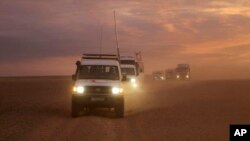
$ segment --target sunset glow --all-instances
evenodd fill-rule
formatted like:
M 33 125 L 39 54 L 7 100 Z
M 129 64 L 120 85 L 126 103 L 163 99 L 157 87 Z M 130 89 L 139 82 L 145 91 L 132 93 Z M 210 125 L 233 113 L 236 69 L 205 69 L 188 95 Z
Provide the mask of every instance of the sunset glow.
M 118 34 L 120 47 L 122 52 L 127 52 L 142 51 L 144 59 L 146 73 L 150 73 L 155 70 L 165 68 L 173 68 L 178 63 L 188 63 L 193 67 L 193 71 L 198 78 L 250 78 L 250 3 L 246 0 L 173 0 L 166 1 L 164 0 L 151 1 L 147 0 L 143 1 L 135 0 L 122 1 L 108 0 L 103 1 L 99 0 L 91 1 L 58 0 L 48 1 L 17 0 L 9 1 L 5 0 L 0 2 L 0 65 L 0 75 L 5 76 L 28 75 L 70 75 L 74 73 L 75 65 L 75 61 L 80 57 L 83 52 L 100 52 L 100 29 L 103 28 L 103 51 L 107 53 L 115 52 L 115 42 L 113 16 L 113 10 L 116 10 L 117 14 Z M 209 74 L 203 77 L 203 73 Z

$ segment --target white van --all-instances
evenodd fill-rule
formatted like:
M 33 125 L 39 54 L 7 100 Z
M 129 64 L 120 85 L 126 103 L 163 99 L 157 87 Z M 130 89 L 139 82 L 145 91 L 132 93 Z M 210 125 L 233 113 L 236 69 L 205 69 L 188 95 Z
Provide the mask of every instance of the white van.
M 122 64 L 121 67 L 121 71 L 124 76 L 125 74 L 127 78 L 127 82 L 128 81 L 130 82 L 130 86 L 133 86 L 131 87 L 137 88 L 138 86 L 138 76 L 135 65 L 126 64 Z
M 72 78 L 75 82 L 74 83 L 72 98 L 72 109 L 71 113 L 73 117 L 78 116 L 81 111 L 90 109 L 91 108 L 96 108 L 100 107 L 109 108 L 114 108 L 117 117 L 124 117 L 124 99 L 122 83 L 121 82 L 123 78 L 122 77 L 119 61 L 117 55 L 101 54 L 84 54 L 81 60 L 76 63 L 77 67 L 76 71 Z M 126 79 L 124 76 L 124 80 Z

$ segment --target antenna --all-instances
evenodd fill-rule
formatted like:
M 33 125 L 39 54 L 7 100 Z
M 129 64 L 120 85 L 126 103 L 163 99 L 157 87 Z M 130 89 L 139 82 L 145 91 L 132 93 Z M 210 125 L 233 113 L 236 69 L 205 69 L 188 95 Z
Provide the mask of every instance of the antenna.
M 116 14 L 114 9 L 114 16 L 115 30 L 116 42 L 117 52 L 118 58 L 120 62 L 120 56 L 119 47 L 118 40 L 117 29 L 116 18 Z
M 100 42 L 100 54 L 102 54 L 102 40 L 103 28 L 101 24 L 101 29 Z

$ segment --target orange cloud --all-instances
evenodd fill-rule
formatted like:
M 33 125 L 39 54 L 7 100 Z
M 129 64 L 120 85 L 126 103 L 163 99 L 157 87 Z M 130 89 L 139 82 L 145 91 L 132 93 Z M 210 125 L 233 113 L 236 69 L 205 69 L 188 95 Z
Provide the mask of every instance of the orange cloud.
M 112 52 L 115 48 L 113 10 L 115 9 L 117 13 L 117 18 L 119 42 L 122 51 L 129 51 L 131 52 L 141 50 L 144 56 L 146 70 L 149 74 L 152 70 L 174 67 L 177 63 L 188 62 L 195 68 L 201 68 L 209 65 L 212 72 L 221 71 L 220 75 L 225 67 L 239 67 L 237 74 L 249 65 L 249 48 L 247 48 L 250 43 L 250 9 L 249 1 L 237 0 L 173 0 L 143 1 L 139 0 L 117 1 L 113 0 L 97 1 L 77 1 L 65 0 L 43 1 L 26 1 L 14 0 L 11 2 L 5 1 L 1 3 L 0 7 L 1 11 L 0 21 L 0 62 L 1 64 L 0 75 L 17 74 L 33 74 L 37 75 L 52 74 L 71 74 L 74 69 L 74 62 L 82 52 L 86 52 L 99 51 L 100 41 L 100 27 L 102 24 L 103 30 L 103 46 L 107 52 Z M 19 71 L 16 70 L 14 66 L 19 66 Z M 218 69 L 212 70 L 214 65 Z
M 246 36 L 243 36 L 235 37 L 231 39 L 228 39 L 216 41 L 212 41 L 203 43 L 193 44 L 187 45 L 186 51 L 185 49 L 183 52 L 183 53 L 194 54 L 213 53 L 215 53 L 219 52 L 224 49 L 234 48 L 238 48 L 239 46 L 246 45 L 250 45 L 250 35 Z M 249 51 L 250 53 L 250 48 Z
M 165 30 L 167 30 L 169 32 L 176 32 L 178 30 L 176 29 L 174 24 L 167 23 L 165 24 L 164 25 Z
M 231 7 L 215 8 L 207 8 L 203 10 L 203 12 L 214 13 L 212 14 L 227 15 L 240 15 L 250 17 L 250 8 L 248 7 L 238 6 L 240 7 Z

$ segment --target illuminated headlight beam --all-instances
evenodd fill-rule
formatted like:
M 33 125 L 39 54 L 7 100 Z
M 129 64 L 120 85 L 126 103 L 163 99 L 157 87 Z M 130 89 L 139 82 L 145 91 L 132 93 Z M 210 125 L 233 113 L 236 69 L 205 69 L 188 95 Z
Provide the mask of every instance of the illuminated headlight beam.
M 123 89 L 118 87 L 113 87 L 112 90 L 112 94 L 116 95 L 122 93 L 123 91 Z
M 74 87 L 73 88 L 73 92 L 75 92 L 77 94 L 83 94 L 85 89 L 84 88 L 83 86 L 76 86 Z
M 180 75 L 177 75 L 176 78 L 179 79 L 180 77 Z
M 131 80 L 131 83 L 135 83 L 136 81 L 136 79 L 135 78 L 131 78 L 130 82 Z

